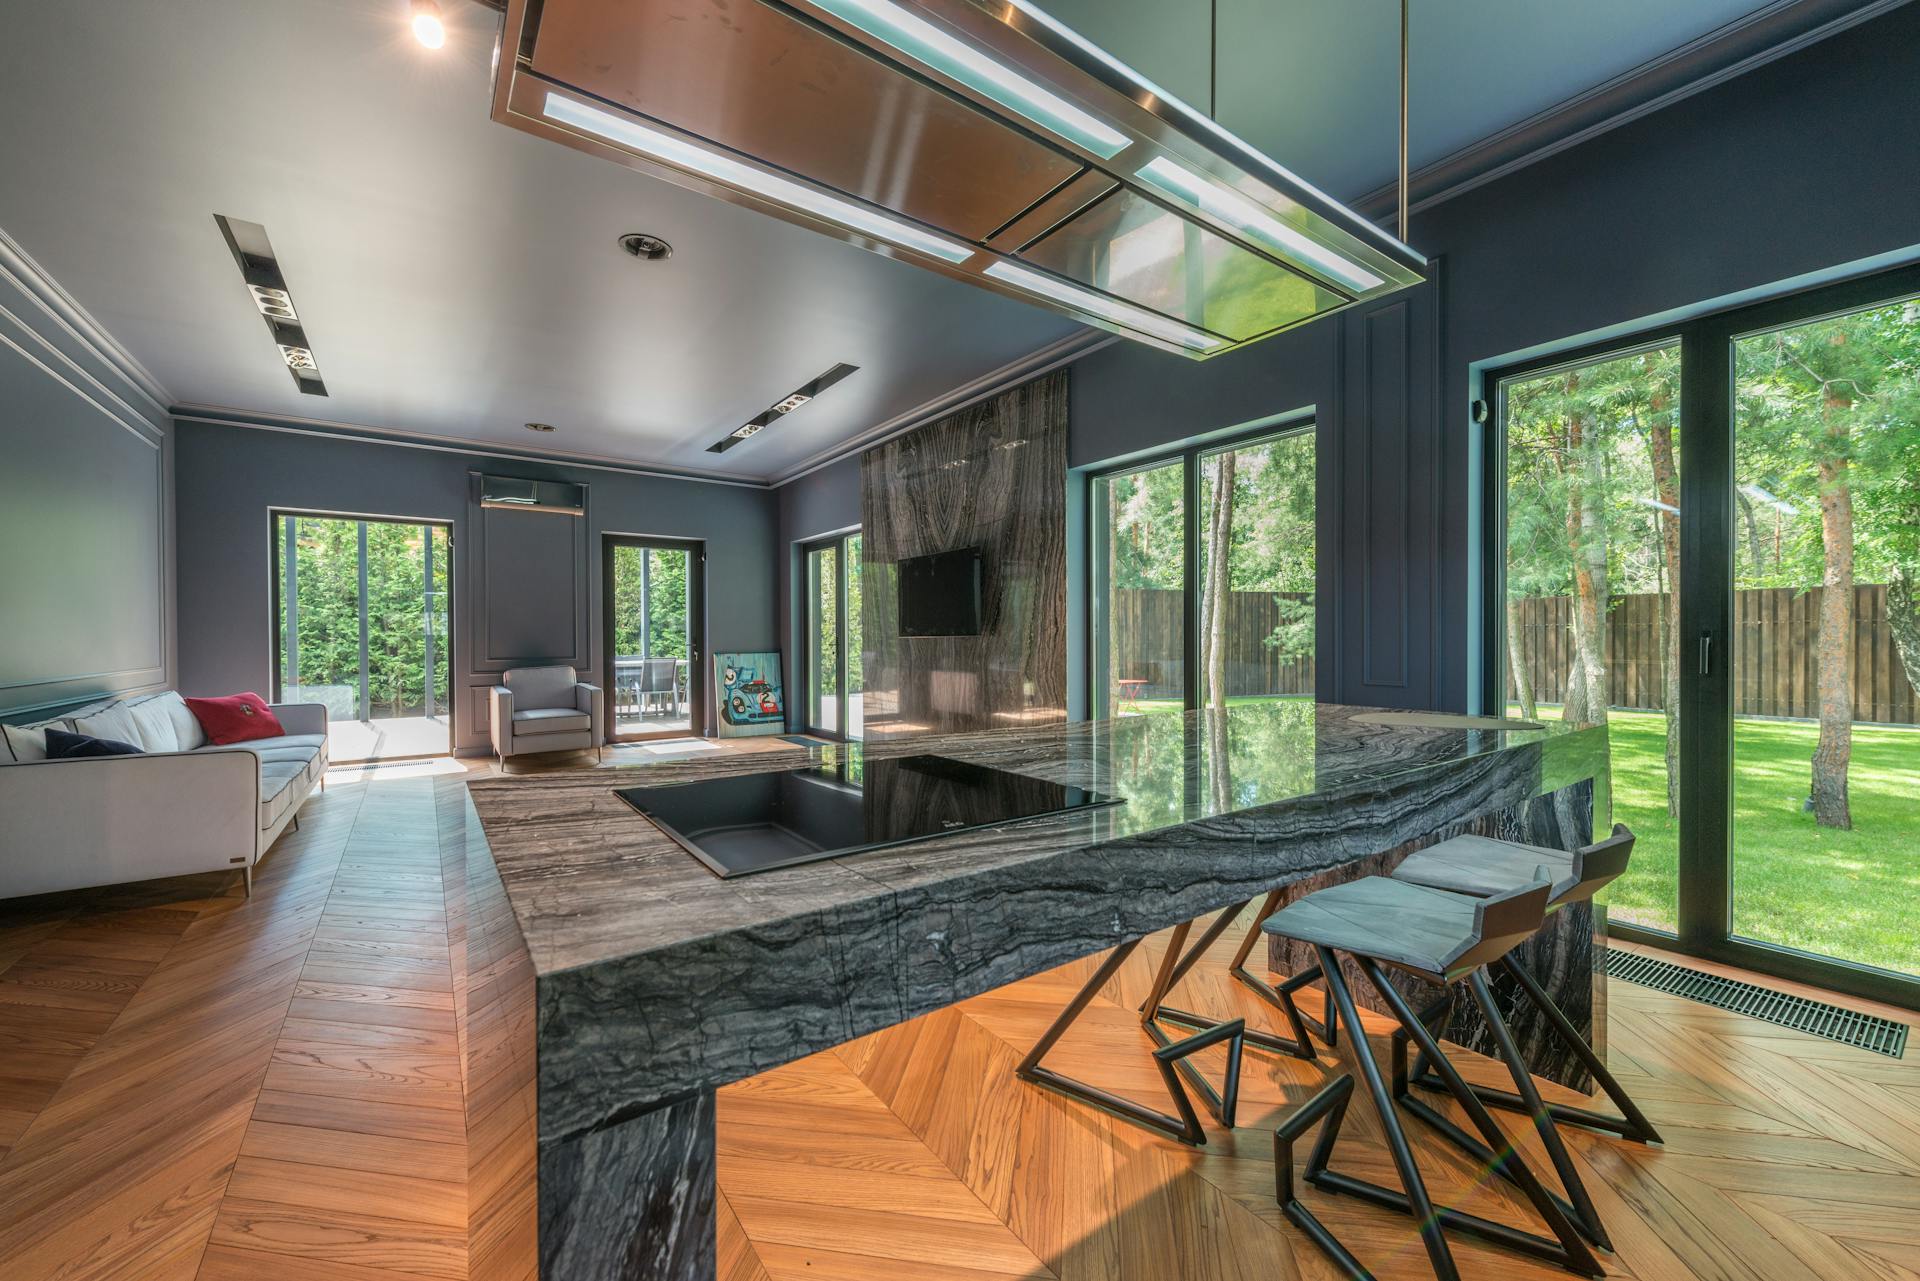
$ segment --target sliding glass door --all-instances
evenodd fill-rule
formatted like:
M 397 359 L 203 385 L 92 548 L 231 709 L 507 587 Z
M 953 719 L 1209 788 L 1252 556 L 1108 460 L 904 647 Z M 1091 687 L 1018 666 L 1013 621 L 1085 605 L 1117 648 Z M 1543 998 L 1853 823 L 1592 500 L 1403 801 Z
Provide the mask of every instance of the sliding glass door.
M 451 749 L 449 605 L 451 531 L 444 525 L 277 512 L 272 518 L 276 636 L 275 697 L 278 701 L 322 703 L 328 711 L 331 758 L 343 762 L 444 755 Z
M 805 545 L 802 549 L 805 567 L 806 594 L 804 622 L 805 728 L 809 733 L 832 738 L 861 739 L 863 731 L 862 712 L 860 534 L 856 532 Z
M 1633 869 L 1607 896 L 1615 932 L 1790 978 L 1920 1008 L 1920 740 L 1920 350 L 1920 271 L 1906 270 L 1703 318 L 1640 344 L 1502 372 L 1497 381 L 1501 425 L 1489 491 L 1497 495 L 1484 679 L 1513 715 L 1607 722 L 1610 728 L 1612 815 L 1639 833 Z
M 1096 720 L 1169 708 L 1225 707 L 1232 703 L 1283 698 L 1311 699 L 1314 693 L 1315 593 L 1315 440 L 1310 426 L 1189 448 L 1168 459 L 1096 475 L 1090 481 L 1091 552 L 1090 703 Z
M 700 671 L 704 644 L 704 550 L 697 542 L 608 535 L 605 548 L 606 666 L 602 687 L 606 691 L 609 741 L 626 742 L 702 734 L 706 686 Z

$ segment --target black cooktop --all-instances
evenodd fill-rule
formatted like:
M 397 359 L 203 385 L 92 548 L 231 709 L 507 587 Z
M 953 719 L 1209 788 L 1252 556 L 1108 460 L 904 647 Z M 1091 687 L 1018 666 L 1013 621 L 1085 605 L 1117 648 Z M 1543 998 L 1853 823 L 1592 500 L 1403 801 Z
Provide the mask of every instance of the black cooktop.
M 658 826 L 720 877 L 726 878 L 1056 814 L 1124 803 L 1119 799 L 1072 786 L 933 755 L 842 762 L 669 785 L 616 789 L 615 794 Z

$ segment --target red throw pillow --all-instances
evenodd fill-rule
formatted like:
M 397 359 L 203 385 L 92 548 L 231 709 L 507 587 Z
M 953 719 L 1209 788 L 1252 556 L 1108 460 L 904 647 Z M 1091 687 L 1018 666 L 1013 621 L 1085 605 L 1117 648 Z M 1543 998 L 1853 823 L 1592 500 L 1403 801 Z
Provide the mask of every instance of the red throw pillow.
M 259 694 L 249 692 L 230 696 L 211 698 L 185 698 L 185 703 L 214 745 L 225 745 L 283 736 L 286 731 Z

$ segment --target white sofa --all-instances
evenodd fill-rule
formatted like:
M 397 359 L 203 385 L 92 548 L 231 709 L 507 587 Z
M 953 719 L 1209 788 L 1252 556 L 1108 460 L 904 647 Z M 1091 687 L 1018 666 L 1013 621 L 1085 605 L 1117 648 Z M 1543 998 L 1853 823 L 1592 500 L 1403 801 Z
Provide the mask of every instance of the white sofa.
M 272 704 L 286 735 L 222 747 L 210 744 L 179 694 L 167 692 L 95 705 L 20 729 L 57 728 L 132 743 L 144 754 L 61 760 L 36 759 L 17 731 L 0 743 L 0 898 L 220 870 L 243 870 L 250 895 L 253 867 L 295 818 L 306 797 L 321 784 L 328 765 L 327 712 L 322 704 Z

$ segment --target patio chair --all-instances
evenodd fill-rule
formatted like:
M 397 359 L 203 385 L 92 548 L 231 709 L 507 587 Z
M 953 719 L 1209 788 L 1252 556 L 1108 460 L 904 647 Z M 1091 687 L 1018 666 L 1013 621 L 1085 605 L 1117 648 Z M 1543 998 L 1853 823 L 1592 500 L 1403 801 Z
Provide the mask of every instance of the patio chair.
M 638 691 L 641 704 L 641 714 L 645 715 L 649 701 L 664 698 L 668 701 L 670 713 L 677 713 L 679 708 L 679 697 L 677 671 L 677 661 L 672 658 L 645 659 L 642 669 Z

